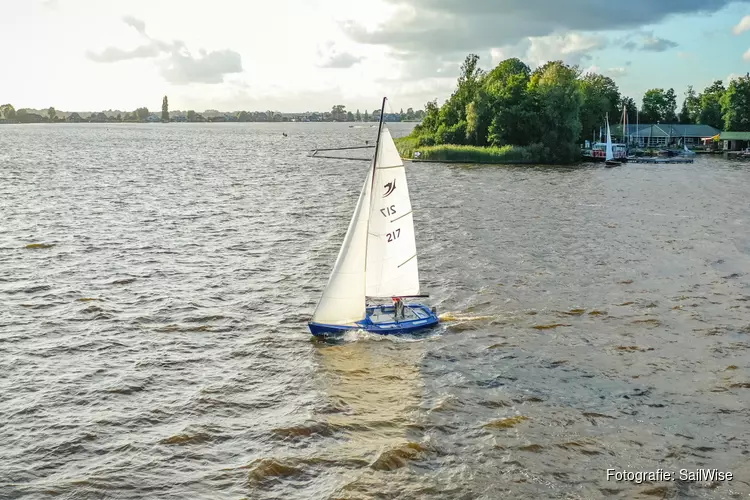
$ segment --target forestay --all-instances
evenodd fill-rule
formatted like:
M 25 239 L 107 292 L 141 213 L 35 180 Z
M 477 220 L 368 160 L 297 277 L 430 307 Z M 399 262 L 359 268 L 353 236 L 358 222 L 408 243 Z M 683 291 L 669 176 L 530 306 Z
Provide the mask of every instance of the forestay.
M 418 295 L 420 290 L 416 244 L 412 210 L 405 172 L 405 168 L 388 129 L 383 126 L 376 156 L 370 205 L 366 263 L 366 296 L 371 297 L 381 297 Z

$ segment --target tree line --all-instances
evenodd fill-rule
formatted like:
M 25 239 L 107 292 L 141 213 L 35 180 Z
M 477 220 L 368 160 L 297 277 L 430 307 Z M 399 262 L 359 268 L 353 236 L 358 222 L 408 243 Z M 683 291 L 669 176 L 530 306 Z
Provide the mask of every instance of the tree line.
M 345 105 L 335 105 L 330 112 L 281 113 L 277 111 L 238 111 L 231 113 L 222 113 L 216 110 L 207 110 L 202 114 L 193 110 L 169 112 L 168 96 L 163 97 L 160 121 L 212 122 L 220 121 L 255 122 L 287 122 L 295 117 L 310 121 L 323 122 L 378 122 L 380 117 L 379 109 L 370 114 L 366 109 L 362 114 L 358 108 L 354 113 L 346 110 Z M 108 122 L 142 122 L 147 120 L 152 114 L 147 107 L 138 108 L 131 112 L 109 111 L 86 113 L 59 113 L 53 106 L 41 113 L 27 109 L 16 109 L 12 104 L 5 104 L 0 107 L 0 117 L 10 121 L 24 123 L 45 123 L 62 121 L 99 123 Z M 425 113 L 422 109 L 415 111 L 409 107 L 405 112 L 402 108 L 399 113 L 387 113 L 384 118 L 388 121 L 421 120 Z
M 625 106 L 631 123 L 635 123 L 637 112 L 641 123 L 682 123 L 705 124 L 724 130 L 750 131 L 750 74 L 732 80 L 726 88 L 719 80 L 698 94 L 689 86 L 681 111 L 678 116 L 674 89 L 650 89 L 644 94 L 641 109 L 637 108 L 634 99 L 622 94 L 612 78 L 594 73 L 583 74 L 580 68 L 557 61 L 549 62 L 533 70 L 518 58 L 505 59 L 489 72 L 478 67 L 479 57 L 471 53 L 463 63 L 455 91 L 440 107 L 435 99 L 425 105 L 426 115 L 409 137 L 417 147 L 448 144 L 474 146 L 519 146 L 532 149 L 540 162 L 563 163 L 573 161 L 580 156 L 579 144 L 597 134 L 608 112 L 611 123 L 617 123 Z

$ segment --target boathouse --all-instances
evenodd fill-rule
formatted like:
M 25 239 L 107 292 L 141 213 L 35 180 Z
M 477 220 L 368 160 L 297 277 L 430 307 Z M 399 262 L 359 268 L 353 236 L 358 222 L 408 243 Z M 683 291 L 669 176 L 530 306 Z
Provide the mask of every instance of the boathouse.
M 701 145 L 701 139 L 714 136 L 720 133 L 719 129 L 703 124 L 628 124 L 624 135 L 622 125 L 616 125 L 611 128 L 613 139 L 619 142 L 625 142 L 642 147 L 661 147 L 686 145 L 692 147 Z
M 720 133 L 719 140 L 721 145 L 721 149 L 725 151 L 740 151 L 750 147 L 750 132 L 737 132 L 728 131 Z

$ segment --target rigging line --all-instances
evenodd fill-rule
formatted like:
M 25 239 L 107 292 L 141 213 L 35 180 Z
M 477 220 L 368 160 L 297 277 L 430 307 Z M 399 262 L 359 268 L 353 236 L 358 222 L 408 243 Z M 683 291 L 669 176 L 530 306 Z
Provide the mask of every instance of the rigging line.
M 399 268 L 406 264 L 412 260 L 416 257 L 417 257 L 417 255 L 416 253 L 413 255 L 405 261 L 396 267 L 398 267 Z
M 349 160 L 364 161 L 369 162 L 372 160 L 365 158 L 344 157 L 324 156 L 309 156 L 312 158 L 334 159 L 345 160 Z
M 362 149 L 375 148 L 375 145 L 367 145 L 365 146 L 353 146 L 349 147 L 327 148 L 317 148 L 312 151 L 332 151 L 341 150 L 358 149 Z
M 427 297 L 431 296 L 428 294 L 418 294 L 416 295 L 398 295 L 398 297 L 403 298 Z M 384 300 L 390 299 L 394 296 L 383 297 L 373 296 L 368 296 L 366 297 L 367 299 Z
M 410 210 L 410 211 L 396 218 L 391 220 L 390 222 L 392 223 L 398 220 L 411 214 L 412 214 L 412 210 Z

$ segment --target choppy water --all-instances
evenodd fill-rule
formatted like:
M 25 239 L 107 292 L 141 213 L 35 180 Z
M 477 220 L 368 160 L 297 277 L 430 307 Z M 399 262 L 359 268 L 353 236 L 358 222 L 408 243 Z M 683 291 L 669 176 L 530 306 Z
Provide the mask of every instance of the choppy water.
M 690 165 L 559 168 L 466 167 L 419 163 L 406 167 L 414 204 L 422 281 L 445 320 L 441 329 L 423 337 L 406 339 L 353 335 L 338 343 L 313 342 L 305 326 L 330 272 L 368 164 L 305 158 L 307 148 L 358 144 L 373 137 L 375 129 L 351 129 L 341 124 L 35 125 L 0 127 L 0 499 L 230 499 L 746 498 L 750 492 L 750 300 L 749 165 L 702 158 Z M 607 482 L 605 469 L 644 471 L 689 469 L 713 466 L 736 475 L 731 483 L 671 481 L 642 484 Z M 406 133 L 408 125 L 393 125 L 394 135 Z

